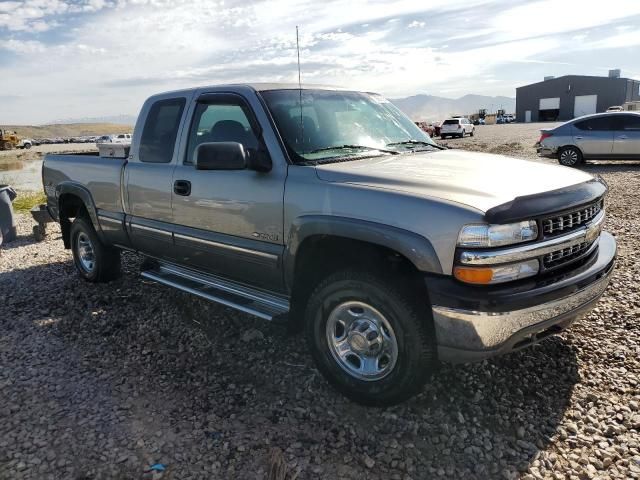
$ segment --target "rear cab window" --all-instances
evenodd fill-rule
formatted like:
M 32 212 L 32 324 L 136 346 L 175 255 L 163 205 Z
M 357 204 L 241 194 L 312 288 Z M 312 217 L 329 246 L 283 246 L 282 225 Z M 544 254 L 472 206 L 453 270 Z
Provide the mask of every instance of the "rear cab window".
M 460 123 L 459 119 L 448 119 L 443 122 L 443 125 L 456 125 Z
M 168 163 L 172 160 L 179 128 L 186 101 L 183 97 L 156 101 L 151 107 L 147 115 L 142 134 L 140 143 L 139 156 L 140 161 L 148 163 Z

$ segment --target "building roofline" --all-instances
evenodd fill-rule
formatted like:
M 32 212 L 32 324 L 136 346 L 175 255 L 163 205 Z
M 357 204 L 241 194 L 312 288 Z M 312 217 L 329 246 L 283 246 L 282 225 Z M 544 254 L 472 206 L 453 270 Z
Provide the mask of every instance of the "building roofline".
M 518 87 L 516 87 L 516 90 L 527 87 L 544 83 L 551 82 L 557 80 L 569 78 L 593 78 L 611 80 L 640 81 L 638 80 L 626 77 L 614 77 L 591 75 L 576 75 L 570 74 L 572 75 L 565 75 L 545 80 L 540 81 Z

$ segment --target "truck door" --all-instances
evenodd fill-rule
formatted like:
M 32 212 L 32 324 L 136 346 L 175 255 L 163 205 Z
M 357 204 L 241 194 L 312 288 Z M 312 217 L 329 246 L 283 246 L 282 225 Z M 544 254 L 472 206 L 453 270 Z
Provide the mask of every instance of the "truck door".
M 282 254 L 284 250 L 283 231 L 283 200 L 287 165 L 283 158 L 272 158 L 273 167 L 270 172 L 262 173 L 252 170 L 195 170 L 193 158 L 197 145 L 207 142 L 238 142 L 251 151 L 265 147 L 265 136 L 269 136 L 269 142 L 277 142 L 271 127 L 263 133 L 256 115 L 256 109 L 262 117 L 261 125 L 268 124 L 264 111 L 255 98 L 255 110 L 244 96 L 228 93 L 202 95 L 195 103 L 189 131 L 184 134 L 185 142 L 173 176 L 173 201 L 174 241 L 181 264 L 260 287 L 281 289 L 283 285 L 281 269 Z
M 130 157 L 125 169 L 126 202 L 128 218 L 127 227 L 134 248 L 148 255 L 163 259 L 174 259 L 172 231 L 172 211 L 171 207 L 173 170 L 175 166 L 174 159 L 179 130 L 186 107 L 187 98 L 182 97 L 174 97 L 152 101 L 144 107 L 140 117 L 144 122 L 141 135 L 137 127 Z

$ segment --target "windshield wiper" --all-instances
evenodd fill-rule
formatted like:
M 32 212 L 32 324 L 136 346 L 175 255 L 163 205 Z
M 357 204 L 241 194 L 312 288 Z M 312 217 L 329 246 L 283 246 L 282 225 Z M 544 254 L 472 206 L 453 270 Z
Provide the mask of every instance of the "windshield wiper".
M 439 149 L 444 149 L 444 148 L 436 144 L 430 142 L 415 140 L 405 140 L 407 141 L 396 142 L 390 143 L 385 146 L 407 145 L 420 145 L 432 147 Z
M 313 150 L 306 153 L 312 154 L 321 152 L 326 151 L 337 150 L 360 149 L 380 151 L 381 152 L 395 155 L 400 153 L 393 150 L 382 149 L 377 147 L 366 146 L 362 145 L 354 145 L 346 144 L 344 145 L 325 147 Z

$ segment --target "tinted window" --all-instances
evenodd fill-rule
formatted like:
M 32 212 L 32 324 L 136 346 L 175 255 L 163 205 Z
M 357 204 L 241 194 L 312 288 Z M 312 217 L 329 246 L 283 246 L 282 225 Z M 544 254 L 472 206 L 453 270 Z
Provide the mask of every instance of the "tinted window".
M 621 126 L 617 128 L 619 129 L 629 131 L 640 131 L 640 115 L 625 115 L 620 117 L 618 123 Z
M 153 104 L 150 110 L 146 120 L 141 139 L 139 156 L 141 161 L 152 163 L 169 163 L 172 158 L 176 140 L 177 134 L 185 104 L 185 99 L 181 98 L 177 99 L 162 100 Z
M 235 142 L 240 143 L 246 148 L 257 149 L 259 144 L 258 140 L 250 125 L 248 118 L 248 106 L 232 103 L 200 103 L 197 107 L 194 116 L 189 137 L 189 141 L 185 163 L 192 163 L 195 150 L 199 144 L 210 142 Z
M 452 119 L 450 120 L 446 120 L 442 123 L 445 125 L 457 125 L 459 122 L 460 121 L 456 119 Z
M 589 131 L 602 131 L 613 130 L 612 120 L 610 116 L 604 116 L 602 117 L 597 117 L 577 122 L 574 125 L 574 127 L 580 130 Z

